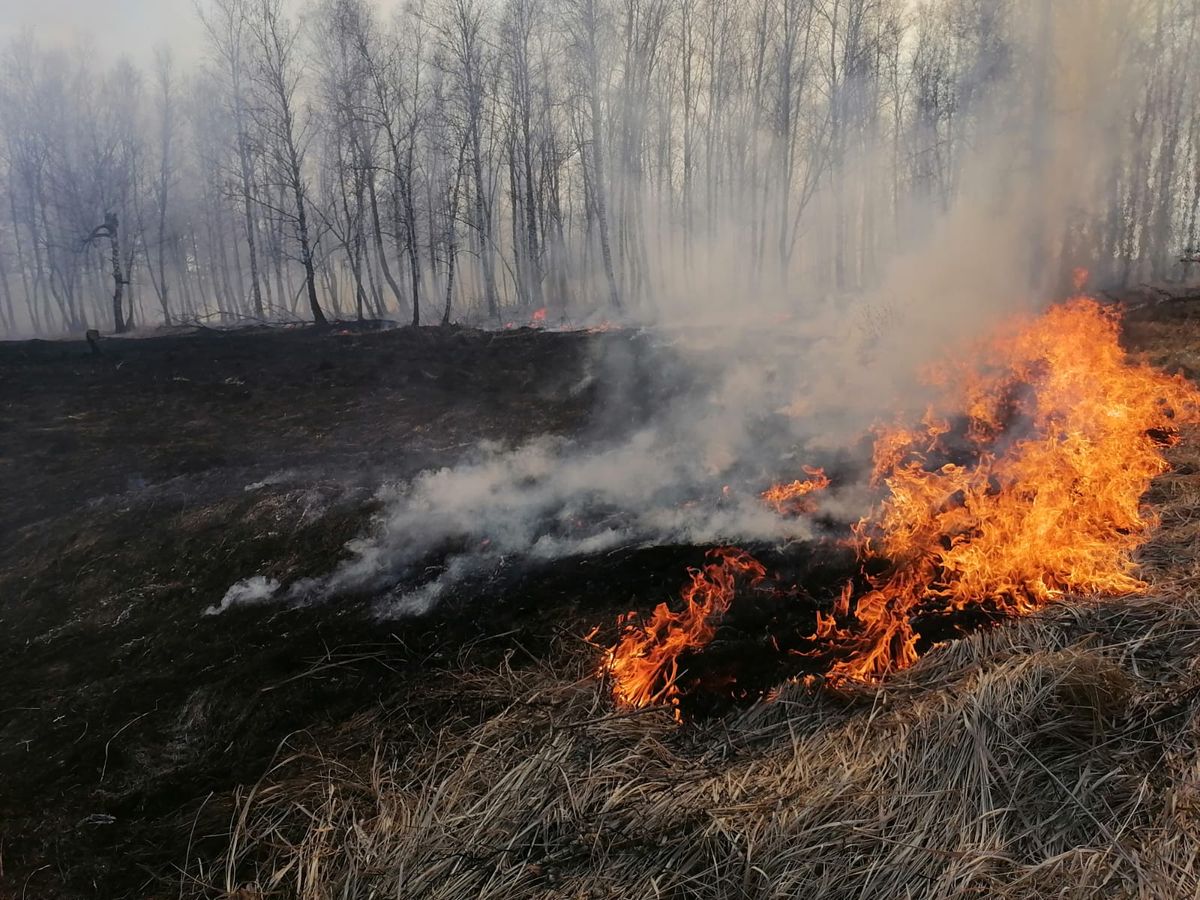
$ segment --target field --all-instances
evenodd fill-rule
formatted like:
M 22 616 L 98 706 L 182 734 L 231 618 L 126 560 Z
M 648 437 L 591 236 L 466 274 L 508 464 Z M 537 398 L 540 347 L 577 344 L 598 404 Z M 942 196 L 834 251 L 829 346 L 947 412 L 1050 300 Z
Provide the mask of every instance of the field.
M 595 675 L 597 652 L 582 636 L 628 608 L 646 609 L 679 590 L 683 567 L 701 562 L 704 546 L 626 550 L 472 586 L 421 619 L 379 621 L 369 595 L 296 608 L 270 603 L 204 616 L 234 581 L 257 572 L 286 581 L 330 571 L 349 541 L 369 529 L 379 484 L 457 461 L 479 441 L 610 432 L 649 412 L 630 408 L 615 422 L 605 379 L 587 377 L 601 349 L 622 344 L 634 374 L 641 363 L 636 334 L 407 329 L 320 334 L 305 330 L 214 332 L 103 342 L 100 355 L 80 341 L 0 344 L 0 664 L 0 895 L 19 897 L 364 897 L 1191 896 L 1200 891 L 1200 554 L 1200 436 L 1187 432 L 1147 498 L 1162 522 L 1140 558 L 1149 591 L 1120 601 L 1073 600 L 942 648 L 880 686 L 823 690 L 788 684 L 769 702 L 678 725 L 665 710 L 618 712 Z M 1200 311 L 1191 303 L 1166 303 L 1130 315 L 1124 341 L 1166 370 L 1200 376 Z

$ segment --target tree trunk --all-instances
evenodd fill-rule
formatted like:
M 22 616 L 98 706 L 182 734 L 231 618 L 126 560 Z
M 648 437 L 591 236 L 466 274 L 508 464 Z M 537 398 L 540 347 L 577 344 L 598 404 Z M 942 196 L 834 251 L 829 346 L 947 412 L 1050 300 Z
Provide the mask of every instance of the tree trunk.
M 106 213 L 105 222 L 102 227 L 110 241 L 112 274 L 114 289 L 112 301 L 112 307 L 115 333 L 119 334 L 126 333 L 127 325 L 124 315 L 123 302 L 124 287 L 126 280 L 122 271 L 122 266 L 119 237 L 119 223 L 117 213 Z
M 7 330 L 10 335 L 16 335 L 16 322 L 15 311 L 8 276 L 7 267 L 4 261 L 3 248 L 0 248 L 0 290 L 3 294 L 3 298 L 5 302 Z
M 368 179 L 368 188 L 375 248 L 381 271 L 384 279 L 388 285 L 396 301 L 398 310 L 403 311 L 407 304 L 400 288 L 391 270 L 386 254 L 378 206 L 377 193 L 373 173 Z
M 615 276 L 609 234 L 604 184 L 603 149 L 598 78 L 599 78 L 598 64 L 593 53 L 593 85 L 590 93 L 593 182 L 592 188 L 600 242 L 603 265 L 609 290 L 609 302 L 615 310 L 620 311 L 622 307 Z
M 484 188 L 482 157 L 482 144 L 477 120 L 472 126 L 472 161 L 475 192 L 474 202 L 476 230 L 479 242 L 479 254 L 486 302 L 489 315 L 493 317 L 498 316 L 498 295 L 496 285 L 493 251 L 491 237 L 491 219 Z
M 315 325 L 324 326 L 328 324 L 317 297 L 315 282 L 315 274 L 310 244 L 303 184 L 301 177 L 299 163 L 294 147 L 289 147 L 290 153 L 292 184 L 297 210 L 297 232 L 301 250 L 301 260 L 305 271 L 306 287 L 310 309 Z
M 239 161 L 243 195 L 244 223 L 249 260 L 251 287 L 251 296 L 255 313 L 260 319 L 265 317 L 259 278 L 257 246 L 254 211 L 252 167 L 249 150 L 249 140 L 245 130 L 240 85 L 235 84 L 235 108 Z
M 413 150 L 410 143 L 407 156 L 407 175 L 404 186 L 405 214 L 405 227 L 409 254 L 412 300 L 412 325 L 420 326 L 420 266 L 417 235 L 417 220 L 412 188 Z

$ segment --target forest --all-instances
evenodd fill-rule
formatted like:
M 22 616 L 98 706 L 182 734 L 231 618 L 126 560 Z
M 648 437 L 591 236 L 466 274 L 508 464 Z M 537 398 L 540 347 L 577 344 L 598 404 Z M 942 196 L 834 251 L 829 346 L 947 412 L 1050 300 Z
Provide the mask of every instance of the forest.
M 161 47 L 147 66 L 133 64 L 122 46 L 94 49 L 49 45 L 30 32 L 3 50 L 0 110 L 0 328 L 10 337 L 171 325 L 364 318 L 419 323 L 528 321 L 535 310 L 557 322 L 778 304 L 796 310 L 809 298 L 868 291 L 884 285 L 890 262 L 924 244 L 955 205 L 1015 195 L 1053 199 L 1053 210 L 1021 211 L 1022 230 L 1044 260 L 1028 267 L 1037 286 L 1061 277 L 1051 260 L 1086 258 L 1103 287 L 1184 280 L 1196 269 L 1200 185 L 1200 81 L 1195 64 L 1200 6 L 1195 0 L 1138 0 L 1124 5 L 1009 0 L 423 0 L 386 7 L 363 0 L 199 0 L 193 27 L 204 34 L 200 58 L 183 63 Z M 1081 56 L 1091 68 L 1085 79 L 1047 50 Z

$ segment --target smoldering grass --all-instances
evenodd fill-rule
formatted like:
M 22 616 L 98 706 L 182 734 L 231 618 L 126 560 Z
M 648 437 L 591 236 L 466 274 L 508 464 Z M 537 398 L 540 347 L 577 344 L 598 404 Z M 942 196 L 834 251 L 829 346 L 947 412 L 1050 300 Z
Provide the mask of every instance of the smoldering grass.
M 255 575 L 231 585 L 218 604 L 205 609 L 204 616 L 219 615 L 232 607 L 264 603 L 272 599 L 280 588 L 280 580 L 260 575 Z

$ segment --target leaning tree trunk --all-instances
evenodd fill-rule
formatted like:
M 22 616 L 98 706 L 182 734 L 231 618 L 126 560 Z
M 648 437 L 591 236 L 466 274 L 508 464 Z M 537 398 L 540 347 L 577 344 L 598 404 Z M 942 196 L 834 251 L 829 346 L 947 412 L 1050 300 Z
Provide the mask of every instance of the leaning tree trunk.
M 373 170 L 369 176 L 367 183 L 369 195 L 375 252 L 380 264 L 381 273 L 391 292 L 397 304 L 397 309 L 403 311 L 407 304 L 400 287 L 392 272 L 388 262 L 385 249 L 378 205 L 377 193 Z

